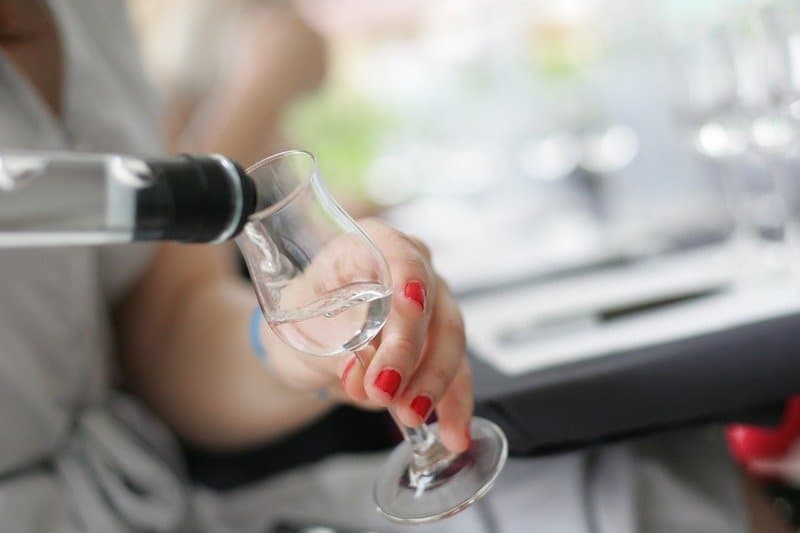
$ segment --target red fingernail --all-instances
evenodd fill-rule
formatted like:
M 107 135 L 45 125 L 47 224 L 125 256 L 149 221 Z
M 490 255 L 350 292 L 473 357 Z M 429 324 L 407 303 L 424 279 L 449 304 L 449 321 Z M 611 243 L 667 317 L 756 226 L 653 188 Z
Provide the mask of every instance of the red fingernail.
M 354 365 L 356 361 L 356 357 L 354 356 L 353 355 L 347 363 L 342 373 L 341 379 L 342 385 L 346 385 L 347 376 Z
M 471 431 L 469 427 L 467 427 L 467 429 L 465 431 L 465 436 L 467 440 L 468 445 L 467 448 L 470 448 L 472 445 Z
M 425 308 L 425 291 L 422 282 L 418 281 L 410 281 L 406 283 L 404 290 L 404 295 L 408 298 L 414 301 L 423 309 Z
M 384 392 L 391 398 L 393 398 L 397 391 L 400 385 L 401 379 L 400 373 L 393 369 L 383 369 L 378 375 L 374 382 L 376 386 Z
M 424 422 L 427 418 L 428 414 L 432 405 L 432 399 L 426 395 L 417 395 L 412 401 L 410 405 L 413 411 L 415 411 Z

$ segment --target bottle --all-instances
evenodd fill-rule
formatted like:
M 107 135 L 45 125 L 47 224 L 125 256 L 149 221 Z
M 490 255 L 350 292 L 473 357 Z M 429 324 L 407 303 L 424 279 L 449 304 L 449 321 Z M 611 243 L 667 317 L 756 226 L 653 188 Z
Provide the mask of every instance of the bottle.
M 268 206 L 257 198 L 256 184 L 234 161 L 218 155 L 185 155 L 174 157 L 144 158 L 127 155 L 19 151 L 0 154 L 0 247 L 94 245 L 141 241 L 170 240 L 186 242 L 219 242 L 234 238 L 239 232 L 251 213 Z

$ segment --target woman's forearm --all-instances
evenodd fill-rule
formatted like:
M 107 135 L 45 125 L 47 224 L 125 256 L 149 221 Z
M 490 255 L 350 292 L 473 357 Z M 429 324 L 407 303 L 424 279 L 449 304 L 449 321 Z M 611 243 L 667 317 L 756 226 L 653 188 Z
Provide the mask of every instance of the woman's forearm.
M 270 153 L 276 150 L 279 137 L 279 127 L 282 115 L 285 109 L 285 98 L 277 92 L 269 93 L 255 94 L 249 89 L 241 89 L 232 94 L 217 94 L 206 103 L 189 125 L 182 140 L 181 148 L 196 151 L 221 153 L 238 161 L 245 166 L 251 165 Z
M 280 436 L 297 429 L 328 410 L 333 403 L 320 400 L 315 394 L 297 391 L 286 386 L 269 371 L 269 362 L 263 363 L 255 355 L 248 336 L 248 328 L 255 302 L 251 289 L 242 282 L 227 279 L 199 291 L 185 302 L 168 341 L 159 373 L 164 376 L 153 376 L 152 383 L 156 384 L 163 378 L 163 385 L 154 390 L 164 411 L 179 432 L 197 442 L 215 446 L 239 446 Z
M 178 151 L 190 150 L 219 152 L 238 161 L 246 166 L 281 148 L 280 122 L 290 104 L 309 91 L 319 86 L 325 74 L 326 52 L 324 39 L 299 15 L 291 1 L 250 6 L 236 37 L 231 43 L 234 52 L 230 54 L 212 95 L 204 102 L 189 125 Z
M 245 446 L 279 437 L 300 427 L 329 410 L 334 403 L 329 400 L 320 400 L 315 394 L 294 390 L 277 379 L 266 364 L 256 357 L 248 335 L 248 328 L 256 302 L 251 288 L 232 274 L 224 275 L 213 274 L 199 277 L 182 285 L 165 284 L 160 275 L 145 279 L 126 306 L 121 319 L 121 346 L 122 366 L 127 383 L 150 407 L 183 437 L 198 444 L 215 448 L 232 448 Z M 162 263 L 178 260 L 174 253 L 161 258 L 161 273 L 166 268 Z M 271 346 L 276 350 L 281 344 L 273 342 Z

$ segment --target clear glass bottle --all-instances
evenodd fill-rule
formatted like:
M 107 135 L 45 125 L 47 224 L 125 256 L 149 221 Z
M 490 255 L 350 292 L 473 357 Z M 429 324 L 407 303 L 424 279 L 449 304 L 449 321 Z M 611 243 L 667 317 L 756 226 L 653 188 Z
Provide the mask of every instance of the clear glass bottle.
M 257 201 L 256 186 L 236 162 L 219 155 L 144 158 L 128 155 L 17 151 L 0 154 L 0 247 L 90 245 L 152 240 L 172 240 L 188 242 L 216 242 L 231 239 L 239 232 L 247 218 L 263 201 Z

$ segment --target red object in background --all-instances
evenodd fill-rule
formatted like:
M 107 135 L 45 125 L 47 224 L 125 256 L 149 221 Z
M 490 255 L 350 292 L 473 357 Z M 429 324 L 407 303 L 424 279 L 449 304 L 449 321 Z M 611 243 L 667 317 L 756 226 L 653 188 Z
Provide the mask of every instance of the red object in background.
M 732 455 L 747 469 L 753 474 L 751 466 L 754 461 L 760 459 L 779 459 L 785 456 L 800 439 L 800 396 L 793 396 L 787 403 L 781 424 L 774 428 L 769 428 L 740 424 L 731 424 L 726 430 L 726 435 Z

